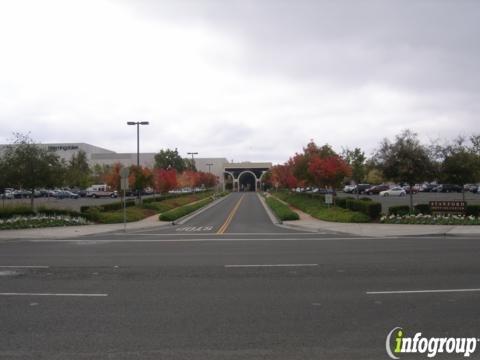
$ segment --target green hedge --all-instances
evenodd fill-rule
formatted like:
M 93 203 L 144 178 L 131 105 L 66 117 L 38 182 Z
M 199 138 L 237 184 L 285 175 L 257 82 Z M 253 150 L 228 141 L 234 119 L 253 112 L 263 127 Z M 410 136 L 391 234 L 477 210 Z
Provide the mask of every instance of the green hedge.
M 27 206 L 8 206 L 4 208 L 0 208 L 0 218 L 2 219 L 6 219 L 11 218 L 17 216 L 31 216 L 36 215 L 35 211 L 32 210 L 31 207 Z
M 401 216 L 406 215 L 410 213 L 410 207 L 407 205 L 397 205 L 395 206 L 390 206 L 388 209 L 388 213 L 391 215 L 399 215 Z
M 42 206 L 37 208 L 37 213 L 42 214 L 49 216 L 66 215 L 73 217 L 80 217 L 81 215 L 82 214 L 77 211 L 76 211 L 68 209 L 62 209 L 50 208 Z
M 289 207 L 280 201 L 272 197 L 267 197 L 266 200 L 267 204 L 281 221 L 295 220 L 299 220 L 299 216 L 296 212 L 292 211 Z
M 351 210 L 360 212 L 367 215 L 370 219 L 374 220 L 379 218 L 382 211 L 381 203 L 370 201 L 359 200 L 353 199 L 347 199 L 346 204 L 346 208 Z
M 164 221 L 172 221 L 176 220 L 193 212 L 201 208 L 214 200 L 213 197 L 209 197 L 195 203 L 187 205 L 182 206 L 163 213 L 159 216 L 159 220 Z
M 344 198 L 337 198 L 335 202 L 337 206 L 354 211 L 360 212 L 368 216 L 372 220 L 378 219 L 382 211 L 381 203 L 375 202 L 368 198 L 363 198 L 358 200 L 354 198 L 350 197 Z
M 428 204 L 416 204 L 418 205 L 414 205 L 414 210 L 415 214 L 422 214 L 426 215 L 431 214 L 431 212 L 430 205 Z
M 476 217 L 479 217 L 480 215 L 480 205 L 467 205 L 466 208 L 466 215 L 468 216 L 472 215 Z
M 98 209 L 101 211 L 114 211 L 118 210 L 123 209 L 123 201 L 119 201 L 121 202 L 117 202 L 100 205 L 90 206 L 81 206 L 80 211 L 82 213 L 87 213 L 89 209 L 94 208 Z M 135 206 L 135 200 L 127 200 L 126 203 L 126 207 L 130 207 Z

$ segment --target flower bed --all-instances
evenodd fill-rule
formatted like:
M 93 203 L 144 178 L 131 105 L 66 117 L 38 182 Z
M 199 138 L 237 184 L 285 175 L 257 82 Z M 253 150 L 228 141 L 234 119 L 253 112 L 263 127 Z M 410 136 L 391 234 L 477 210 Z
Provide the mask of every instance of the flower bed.
M 11 218 L 5 219 L 0 219 L 0 230 L 15 229 L 41 228 L 46 227 L 72 226 L 77 225 L 87 225 L 91 223 L 84 218 L 80 217 L 73 217 L 66 215 L 60 215 L 56 216 L 52 215 L 41 215 L 29 216 L 15 216 Z
M 419 214 L 415 215 L 392 215 L 386 216 L 382 216 L 380 220 L 381 223 L 390 224 L 413 224 L 436 225 L 480 225 L 480 219 L 471 215 L 470 216 L 454 215 L 444 215 L 446 216 L 438 215 Z

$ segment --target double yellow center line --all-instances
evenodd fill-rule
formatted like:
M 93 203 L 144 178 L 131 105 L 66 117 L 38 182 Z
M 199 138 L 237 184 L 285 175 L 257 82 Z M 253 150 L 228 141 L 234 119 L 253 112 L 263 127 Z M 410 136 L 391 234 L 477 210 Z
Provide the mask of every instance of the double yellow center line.
M 226 231 L 234 217 L 239 208 L 242 201 L 245 195 L 244 193 L 231 211 L 229 215 L 224 223 L 219 229 L 216 234 L 222 234 Z

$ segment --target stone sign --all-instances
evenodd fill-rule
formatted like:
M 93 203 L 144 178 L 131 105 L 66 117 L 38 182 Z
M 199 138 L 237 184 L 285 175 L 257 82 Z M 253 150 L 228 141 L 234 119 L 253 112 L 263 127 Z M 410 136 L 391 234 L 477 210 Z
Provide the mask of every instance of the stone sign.
M 465 214 L 466 205 L 466 201 L 458 201 L 430 201 L 429 204 L 431 210 L 433 214 Z

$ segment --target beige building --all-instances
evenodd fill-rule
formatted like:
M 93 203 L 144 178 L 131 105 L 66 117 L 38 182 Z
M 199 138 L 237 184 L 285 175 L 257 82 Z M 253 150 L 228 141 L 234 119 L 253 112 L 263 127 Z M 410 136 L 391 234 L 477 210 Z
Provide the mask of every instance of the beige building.
M 266 171 L 272 167 L 271 163 L 246 162 L 236 163 L 230 162 L 225 158 L 194 158 L 196 169 L 205 172 L 210 172 L 218 177 L 221 185 L 224 189 L 228 186 L 235 191 L 252 191 L 259 190 L 261 181 Z M 137 161 L 137 153 L 119 153 L 97 146 L 85 143 L 49 143 L 40 145 L 55 153 L 62 159 L 67 161 L 80 151 L 84 151 L 90 166 L 98 165 L 112 165 L 116 163 L 120 163 L 125 166 L 136 165 Z M 140 153 L 139 159 L 142 166 L 153 167 L 155 163 L 154 159 L 155 153 Z M 0 155 L 3 150 L 7 145 L 0 145 Z

